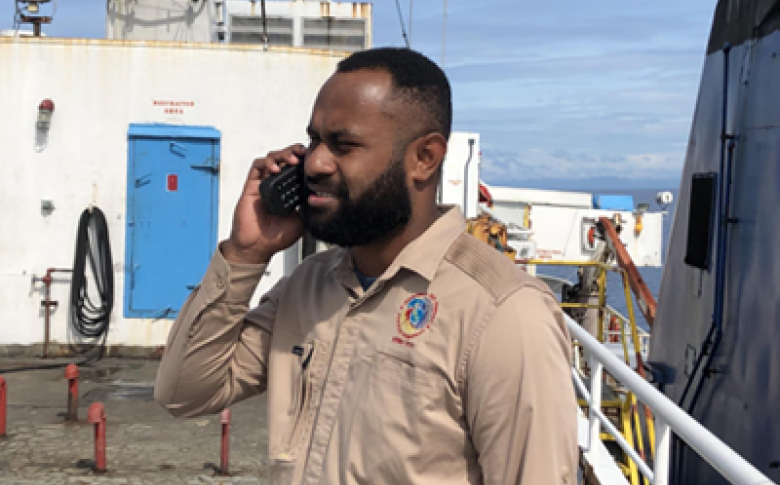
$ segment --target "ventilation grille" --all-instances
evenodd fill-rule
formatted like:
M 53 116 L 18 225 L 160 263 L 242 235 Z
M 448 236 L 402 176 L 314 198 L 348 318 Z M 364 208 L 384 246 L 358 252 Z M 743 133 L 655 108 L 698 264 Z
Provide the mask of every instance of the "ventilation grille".
M 263 44 L 263 21 L 262 16 L 238 15 L 230 15 L 230 43 L 259 44 Z M 293 19 L 288 17 L 280 17 L 268 16 L 266 21 L 268 42 L 271 45 L 276 45 L 293 46 Z
M 327 18 L 311 18 L 303 20 L 303 46 L 313 48 L 352 51 L 360 50 L 366 47 L 366 19 L 340 19 L 329 17 Z
M 298 33 L 298 42 L 302 41 L 302 46 L 307 48 L 336 50 L 353 52 L 367 47 L 367 19 L 337 18 L 327 17 L 325 18 L 304 18 L 300 27 L 303 31 Z M 263 44 L 263 17 L 258 15 L 234 14 L 229 16 L 230 43 Z M 277 16 L 267 16 L 267 29 L 268 43 L 272 45 L 289 46 L 298 45 L 295 40 L 296 36 L 293 19 L 289 17 Z

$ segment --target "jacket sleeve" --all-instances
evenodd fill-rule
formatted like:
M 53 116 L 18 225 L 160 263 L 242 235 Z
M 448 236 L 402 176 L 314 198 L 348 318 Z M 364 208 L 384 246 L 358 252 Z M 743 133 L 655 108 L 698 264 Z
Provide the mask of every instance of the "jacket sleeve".
M 563 317 L 553 297 L 533 288 L 525 288 L 517 291 L 488 315 L 468 357 L 466 375 L 466 412 L 473 443 L 477 451 L 485 485 L 536 484 L 575 484 L 579 454 L 577 437 L 576 402 L 570 370 L 571 345 Z
M 266 387 L 268 356 L 277 306 L 286 284 L 286 278 L 282 280 L 261 299 L 259 306 L 250 312 L 247 307 L 255 289 L 266 269 L 266 265 L 248 265 L 228 263 L 217 249 L 201 283 L 190 295 L 183 306 L 171 330 L 158 371 L 154 394 L 155 400 L 175 416 L 189 417 L 219 412 L 231 404 L 264 391 Z

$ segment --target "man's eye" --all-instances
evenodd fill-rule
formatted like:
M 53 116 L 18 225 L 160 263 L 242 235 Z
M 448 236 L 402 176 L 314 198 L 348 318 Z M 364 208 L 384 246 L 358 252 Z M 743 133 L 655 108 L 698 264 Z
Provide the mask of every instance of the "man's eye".
M 350 148 L 350 147 L 345 144 L 341 142 L 335 142 L 331 144 L 329 144 L 330 148 L 334 153 L 339 154 L 345 154 L 349 152 Z

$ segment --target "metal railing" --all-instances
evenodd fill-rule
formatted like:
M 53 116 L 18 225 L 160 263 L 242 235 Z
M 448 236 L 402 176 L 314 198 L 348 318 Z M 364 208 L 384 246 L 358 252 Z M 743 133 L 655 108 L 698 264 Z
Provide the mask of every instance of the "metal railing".
M 634 330 L 638 338 L 638 347 L 643 358 L 647 357 L 649 350 L 650 334 L 637 325 L 636 321 L 623 315 L 613 307 L 606 303 L 606 298 L 604 294 L 605 286 L 605 279 L 600 279 L 599 297 L 600 305 L 593 305 L 578 303 L 564 303 L 559 306 L 563 308 L 589 308 L 602 310 L 603 315 L 599 319 L 599 340 L 614 343 L 625 343 L 630 348 L 634 348 Z M 620 274 L 624 281 L 625 291 L 627 289 L 624 271 L 616 267 L 597 262 L 557 261 L 549 261 L 529 260 L 528 264 L 543 266 L 562 266 L 595 267 L 603 273 L 609 271 Z M 542 274 L 537 276 L 549 284 L 568 285 L 572 284 L 568 279 Z M 610 329 L 609 323 L 614 316 L 619 322 L 619 329 Z M 625 293 L 627 307 L 633 304 L 630 295 L 627 291 Z M 627 325 L 629 330 L 624 330 Z
M 595 449 L 595 441 L 599 440 L 602 427 L 612 436 L 625 453 L 635 461 L 640 473 L 654 485 L 665 485 L 669 484 L 670 458 L 670 449 L 672 433 L 676 435 L 733 485 L 777 485 L 646 381 L 571 318 L 564 314 L 572 338 L 587 351 L 590 369 L 590 390 L 576 369 L 571 369 L 576 388 L 588 404 L 590 426 L 587 441 L 589 450 Z M 611 422 L 601 411 L 602 377 L 604 369 L 652 409 L 655 420 L 655 456 L 652 470 Z
M 627 344 L 630 348 L 634 347 L 633 335 L 629 332 L 627 333 L 621 328 L 611 330 L 606 322 L 610 319 L 605 319 L 603 326 L 604 338 L 604 342 L 619 343 L 625 338 Z M 641 354 L 645 359 L 648 355 L 650 338 L 650 334 L 637 325 L 636 329 L 639 339 L 639 347 L 641 350 Z M 611 306 L 607 304 L 605 312 L 608 317 L 614 317 L 618 319 L 622 326 L 631 325 L 630 320 Z

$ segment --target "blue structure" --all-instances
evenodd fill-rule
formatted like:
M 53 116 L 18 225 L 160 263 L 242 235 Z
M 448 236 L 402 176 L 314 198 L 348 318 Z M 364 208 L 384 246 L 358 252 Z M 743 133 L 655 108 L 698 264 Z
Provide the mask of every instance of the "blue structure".
M 217 235 L 220 144 L 220 132 L 212 128 L 154 124 L 150 125 L 132 124 L 128 134 L 128 166 L 125 295 L 124 316 L 132 318 L 174 318 L 189 293 L 200 281 L 215 249 Z
M 633 196 L 629 195 L 603 195 L 593 194 L 593 209 L 623 211 L 634 211 L 634 205 Z

